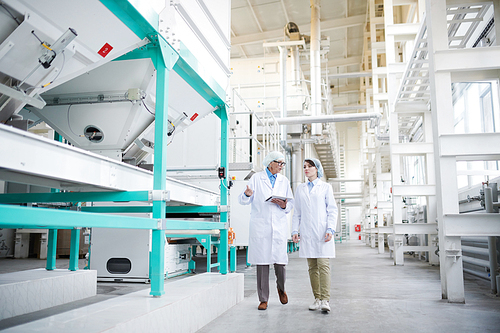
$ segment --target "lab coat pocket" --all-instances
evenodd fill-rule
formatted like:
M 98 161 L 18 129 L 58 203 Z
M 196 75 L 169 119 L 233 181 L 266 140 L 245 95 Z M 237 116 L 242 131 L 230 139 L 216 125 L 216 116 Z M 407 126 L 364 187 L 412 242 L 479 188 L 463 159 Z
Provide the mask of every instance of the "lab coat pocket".
M 251 221 L 250 226 L 250 237 L 257 238 L 266 238 L 270 236 L 270 226 L 267 226 L 264 219 L 255 218 Z

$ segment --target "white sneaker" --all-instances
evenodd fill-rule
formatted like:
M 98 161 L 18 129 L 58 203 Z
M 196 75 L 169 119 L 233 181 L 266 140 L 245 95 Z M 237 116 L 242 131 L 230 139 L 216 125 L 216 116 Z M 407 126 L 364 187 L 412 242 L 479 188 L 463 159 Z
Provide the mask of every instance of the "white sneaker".
M 319 309 L 321 305 L 321 300 L 317 299 L 315 299 L 314 303 L 309 306 L 309 310 L 310 310 L 314 311 Z
M 321 303 L 321 310 L 324 311 L 329 312 L 331 309 L 329 303 L 330 302 L 326 300 L 322 300 Z

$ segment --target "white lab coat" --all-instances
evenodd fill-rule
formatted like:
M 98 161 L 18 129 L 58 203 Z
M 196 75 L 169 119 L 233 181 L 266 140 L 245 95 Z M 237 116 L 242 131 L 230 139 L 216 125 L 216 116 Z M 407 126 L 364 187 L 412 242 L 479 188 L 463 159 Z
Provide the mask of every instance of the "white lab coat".
M 250 217 L 249 232 L 248 262 L 255 265 L 278 264 L 288 264 L 287 243 L 289 236 L 289 227 L 286 215 L 292 210 L 294 202 L 289 180 L 278 172 L 275 183 L 274 188 L 272 186 L 266 171 L 267 170 L 254 174 L 249 181 L 248 185 L 254 192 L 251 197 L 247 197 L 243 191 L 238 198 L 240 204 L 245 205 L 252 204 Z M 276 204 L 264 201 L 272 195 L 276 195 L 289 198 L 285 209 L 283 209 Z
M 295 192 L 295 208 L 292 223 L 292 232 L 299 231 L 300 235 L 299 257 L 306 258 L 335 258 L 335 250 L 334 239 L 328 242 L 323 241 L 327 230 L 330 227 L 334 232 L 336 227 L 338 210 L 335 202 L 331 185 L 322 181 L 319 179 L 317 183 L 312 189 L 310 194 L 307 183 L 298 185 Z

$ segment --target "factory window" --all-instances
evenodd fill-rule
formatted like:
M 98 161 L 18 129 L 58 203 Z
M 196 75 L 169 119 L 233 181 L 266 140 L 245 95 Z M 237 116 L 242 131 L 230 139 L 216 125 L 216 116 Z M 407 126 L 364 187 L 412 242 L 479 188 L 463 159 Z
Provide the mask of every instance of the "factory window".
M 498 132 L 500 127 L 499 101 L 498 92 L 498 83 L 495 79 L 494 81 L 474 82 L 463 82 L 453 84 L 454 130 L 456 134 L 471 133 L 489 133 Z M 499 170 L 499 165 L 498 161 L 463 161 L 457 162 L 458 180 L 458 188 L 468 187 L 479 184 L 486 180 L 486 176 L 490 170 Z

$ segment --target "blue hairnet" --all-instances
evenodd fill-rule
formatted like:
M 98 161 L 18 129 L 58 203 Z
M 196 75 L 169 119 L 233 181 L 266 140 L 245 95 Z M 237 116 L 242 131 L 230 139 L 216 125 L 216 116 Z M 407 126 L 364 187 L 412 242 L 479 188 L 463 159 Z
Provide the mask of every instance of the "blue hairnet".
M 313 158 L 307 158 L 303 161 L 311 160 L 309 161 L 312 161 L 317 169 L 317 176 L 318 178 L 322 178 L 324 174 L 323 169 L 321 162 L 317 159 Z
M 276 151 L 271 151 L 264 159 L 263 164 L 266 168 L 272 161 L 279 160 L 283 160 L 285 159 L 284 155 L 280 152 Z

